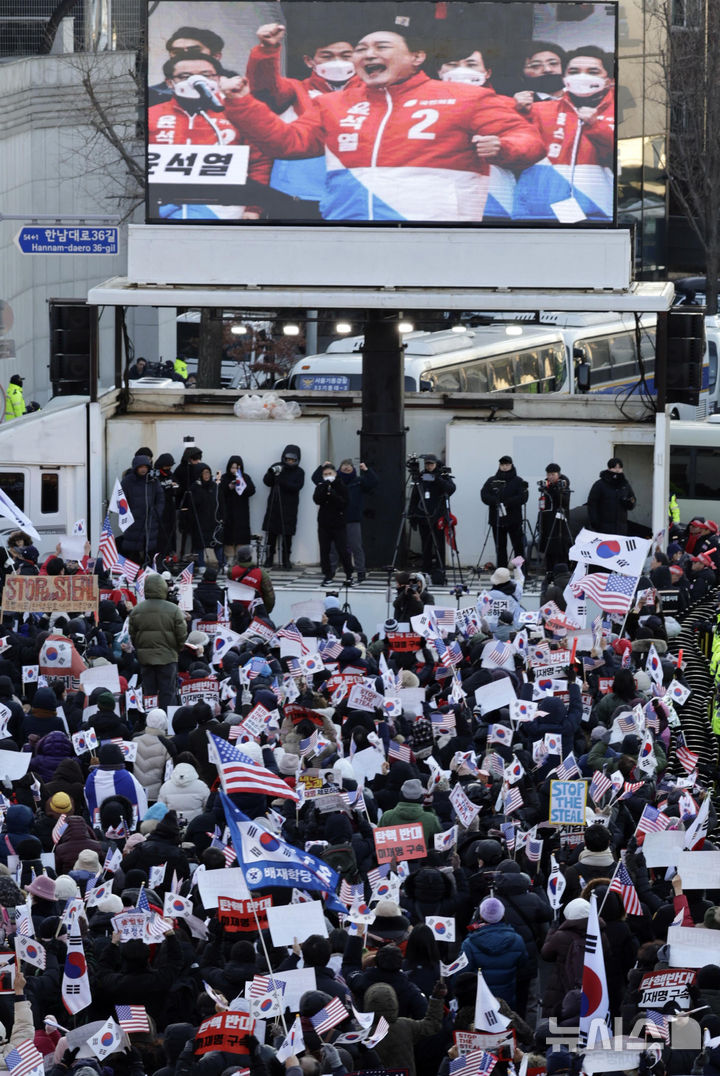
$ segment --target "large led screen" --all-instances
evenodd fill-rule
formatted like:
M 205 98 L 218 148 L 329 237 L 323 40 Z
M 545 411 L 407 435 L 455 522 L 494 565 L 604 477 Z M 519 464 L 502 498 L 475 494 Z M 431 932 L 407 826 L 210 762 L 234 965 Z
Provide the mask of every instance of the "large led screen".
M 267 0 L 151 0 L 148 23 L 147 166 L 148 222 L 325 223 L 610 225 L 614 220 L 616 161 L 615 128 L 616 4 L 604 2 L 414 2 Z

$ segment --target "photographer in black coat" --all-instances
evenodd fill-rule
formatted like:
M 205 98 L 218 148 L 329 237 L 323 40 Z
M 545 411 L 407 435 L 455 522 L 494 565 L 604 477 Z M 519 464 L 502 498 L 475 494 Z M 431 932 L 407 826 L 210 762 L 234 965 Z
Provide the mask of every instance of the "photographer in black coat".
M 570 503 L 570 481 L 561 471 L 560 465 L 551 462 L 546 468 L 546 479 L 538 483 L 540 494 L 539 514 L 540 530 L 540 552 L 544 557 L 547 571 L 551 572 L 557 563 L 567 564 L 570 545 L 570 537 L 567 519 Z
M 507 550 L 507 540 L 509 536 L 515 556 L 524 556 L 523 520 L 522 509 L 528 498 L 528 484 L 518 476 L 510 456 L 504 456 L 499 459 L 498 469 L 495 475 L 488 478 L 481 489 L 481 501 L 489 507 L 489 523 L 492 529 L 496 548 L 496 567 L 506 567 L 508 563 Z
M 445 582 L 445 534 L 438 526 L 438 522 L 449 514 L 448 499 L 457 489 L 448 467 L 440 466 L 437 457 L 430 453 L 423 457 L 425 469 L 421 472 L 412 468 L 413 456 L 408 464 L 413 481 L 408 513 L 411 527 L 419 530 L 422 550 L 422 570 L 430 574 L 433 583 L 441 585 Z
M 635 507 L 636 499 L 633 490 L 624 474 L 622 460 L 616 457 L 608 460 L 607 469 L 600 472 L 600 477 L 591 488 L 587 502 L 590 530 L 601 533 L 623 535 L 627 534 L 627 513 Z
M 331 547 L 334 544 L 346 575 L 345 585 L 352 586 L 352 563 L 347 547 L 345 514 L 348 503 L 347 487 L 338 477 L 334 465 L 326 460 L 322 469 L 322 480 L 316 485 L 313 495 L 313 502 L 319 506 L 318 515 L 318 535 L 321 565 L 323 573 L 323 586 L 330 585 L 333 575 L 330 556 Z

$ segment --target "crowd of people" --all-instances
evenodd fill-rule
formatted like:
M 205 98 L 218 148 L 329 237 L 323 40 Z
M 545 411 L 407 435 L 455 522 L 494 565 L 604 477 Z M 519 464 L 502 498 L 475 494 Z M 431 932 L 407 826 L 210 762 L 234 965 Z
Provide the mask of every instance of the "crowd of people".
M 713 940 L 720 923 L 718 879 L 695 869 L 687 887 L 673 865 L 681 850 L 712 851 L 714 766 L 682 724 L 689 693 L 682 657 L 672 645 L 681 625 L 661 605 L 668 559 L 698 563 L 717 581 L 717 525 L 695 518 L 662 551 L 656 546 L 622 617 L 600 614 L 587 627 L 572 618 L 578 591 L 554 584 L 537 613 L 524 610 L 522 566 L 498 567 L 474 606 L 442 608 L 432 601 L 423 576 L 398 573 L 394 617 L 371 632 L 328 595 L 323 617 L 276 623 L 267 573 L 248 563 L 251 597 L 228 602 L 209 576 L 194 587 L 192 609 L 181 611 L 164 576 L 147 570 L 136 587 L 112 579 L 99 561 L 101 598 L 96 616 L 75 611 L 4 616 L 0 630 L 1 808 L 0 875 L 3 1059 L 11 1070 L 31 1039 L 51 1076 L 209 1076 L 248 1071 L 254 1076 L 401 1071 L 413 1076 L 466 1072 L 577 1072 L 583 1064 L 582 1021 L 593 1011 L 639 1041 L 631 1070 L 715 1076 L 720 1064 L 720 971 Z M 708 957 L 646 1003 L 647 975 L 677 966 L 668 932 L 677 926 L 706 928 Z M 588 937 L 593 930 L 604 959 L 604 994 L 587 987 Z M 12 570 L 24 571 L 34 558 L 29 536 L 18 531 L 8 546 Z M 558 818 L 557 782 L 582 787 L 580 812 Z M 654 834 L 666 831 L 680 841 L 661 865 L 646 852 Z
M 261 25 L 243 74 L 226 66 L 225 42 L 212 28 L 183 26 L 167 39 L 162 81 L 150 86 L 148 115 L 150 184 L 159 189 L 172 176 L 177 193 L 158 200 L 151 214 L 161 219 L 426 220 L 448 221 L 527 220 L 569 223 L 612 220 L 615 106 L 615 56 L 587 40 L 569 52 L 554 42 L 536 40 L 520 44 L 488 40 L 487 29 L 467 5 L 374 5 L 372 11 L 348 4 L 324 9 L 320 18 L 309 3 L 302 29 L 287 40 L 283 22 Z M 204 176 L 234 176 L 233 146 L 250 147 L 244 174 L 247 205 L 229 204 L 217 182 L 203 196 L 184 200 L 180 177 L 197 186 Z M 287 44 L 308 74 L 303 78 L 286 78 L 281 65 Z M 224 153 L 188 152 L 186 147 L 223 146 Z M 398 104 L 386 115 L 388 95 Z

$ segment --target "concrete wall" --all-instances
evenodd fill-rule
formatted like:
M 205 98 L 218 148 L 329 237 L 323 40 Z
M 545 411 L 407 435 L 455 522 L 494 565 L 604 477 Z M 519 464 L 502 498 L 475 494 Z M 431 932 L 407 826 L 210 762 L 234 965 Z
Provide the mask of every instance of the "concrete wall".
M 16 343 L 16 358 L 0 362 L 0 383 L 5 387 L 12 373 L 22 373 L 27 379 L 24 387 L 26 400 L 35 399 L 44 404 L 49 397 L 48 368 L 49 359 L 48 300 L 52 298 L 85 298 L 89 288 L 108 276 L 125 271 L 125 249 L 118 256 L 22 255 L 12 240 L 23 223 L 30 223 L 33 214 L 59 216 L 118 213 L 118 198 L 126 189 L 125 172 L 103 139 L 94 138 L 89 126 L 90 113 L 81 80 L 87 73 L 102 102 L 122 130 L 130 134 L 134 121 L 133 86 L 129 73 L 134 57 L 121 53 L 106 53 L 95 56 L 40 57 L 0 64 L 0 209 L 3 214 L 21 216 L 23 220 L 0 220 L 0 297 L 11 305 L 16 319 L 11 334 Z M 112 376 L 112 319 L 110 311 L 101 318 L 102 383 L 110 385 Z

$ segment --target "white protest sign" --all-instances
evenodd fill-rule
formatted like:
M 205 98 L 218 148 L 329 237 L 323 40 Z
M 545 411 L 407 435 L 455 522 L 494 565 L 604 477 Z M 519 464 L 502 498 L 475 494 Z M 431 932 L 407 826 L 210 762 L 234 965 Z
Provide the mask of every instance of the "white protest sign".
M 348 704 L 349 708 L 372 712 L 383 707 L 384 701 L 384 697 L 372 689 L 362 684 L 353 684 L 349 695 Z
M 87 540 L 86 536 L 80 535 L 63 535 L 59 541 L 61 547 L 60 556 L 66 560 L 73 560 L 81 563 L 85 553 L 85 543 Z
M 241 583 L 232 581 L 227 584 L 226 590 L 229 602 L 236 601 L 247 603 L 253 601 L 256 596 L 255 590 L 251 587 Z
M 692 890 L 709 888 L 714 880 L 720 878 L 720 851 L 684 851 L 679 853 L 674 863 L 682 880 L 683 890 Z
M 367 784 L 378 774 L 382 772 L 383 765 L 385 762 L 384 754 L 373 747 L 370 747 L 355 753 L 349 761 L 353 769 L 355 778 L 359 784 Z
M 509 707 L 516 699 L 516 693 L 511 681 L 507 676 L 482 686 L 475 691 L 475 701 L 480 708 L 483 716 L 503 707 Z
M 314 900 L 300 904 L 268 907 L 266 911 L 272 941 L 275 946 L 292 946 L 295 938 L 301 943 L 312 935 L 328 936 L 323 910 L 323 905 L 321 901 Z
M 702 967 L 708 964 L 720 964 L 720 932 L 706 928 L 694 927 L 669 926 L 667 938 L 670 949 L 669 967 L 694 968 Z
M 471 802 L 464 792 L 460 785 L 455 785 L 450 794 L 449 798 L 458 818 L 465 828 L 468 828 L 474 819 L 480 813 L 480 807 Z
M 320 624 L 325 611 L 323 602 L 318 600 L 310 600 L 297 603 L 291 604 L 291 617 L 296 623 L 299 618 L 306 618 Z
M 0 779 L 12 781 L 18 780 L 24 776 L 28 770 L 31 757 L 30 753 L 0 750 Z
M 682 851 L 685 839 L 685 830 L 669 830 L 661 832 L 650 832 L 645 834 L 642 849 L 646 862 L 647 867 L 665 867 L 676 864 L 679 856 Z M 708 853 L 698 853 L 703 855 Z
M 80 681 L 85 695 L 90 695 L 95 688 L 103 687 L 113 694 L 119 694 L 121 689 L 119 679 L 118 667 L 114 665 L 106 665 L 87 669 L 80 673 Z
M 245 883 L 242 871 L 236 868 L 223 868 L 214 870 L 200 872 L 195 876 L 203 906 L 207 910 L 218 907 L 218 897 L 231 894 L 238 899 L 252 899 Z
M 399 688 L 398 693 L 403 710 L 418 716 L 423 713 L 423 704 L 425 700 L 425 692 L 424 688 L 411 688 Z

